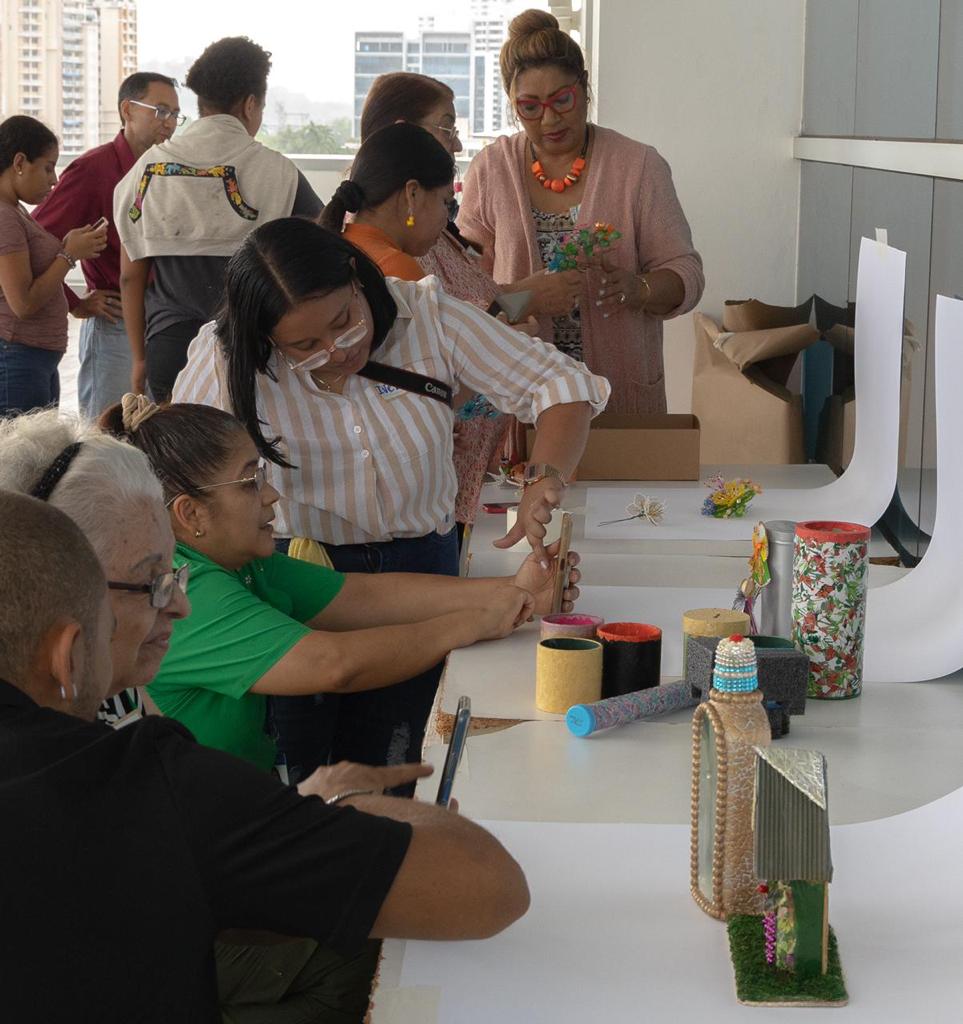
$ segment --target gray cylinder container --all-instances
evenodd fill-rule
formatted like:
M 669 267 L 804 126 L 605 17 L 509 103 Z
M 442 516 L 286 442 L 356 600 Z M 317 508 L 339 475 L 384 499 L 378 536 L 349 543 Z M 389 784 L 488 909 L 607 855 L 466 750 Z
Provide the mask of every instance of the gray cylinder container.
M 768 562 L 772 581 L 762 590 L 759 598 L 761 605 L 759 628 L 762 635 L 790 638 L 792 634 L 792 599 L 794 539 L 796 522 L 777 520 L 764 523 L 768 541 Z

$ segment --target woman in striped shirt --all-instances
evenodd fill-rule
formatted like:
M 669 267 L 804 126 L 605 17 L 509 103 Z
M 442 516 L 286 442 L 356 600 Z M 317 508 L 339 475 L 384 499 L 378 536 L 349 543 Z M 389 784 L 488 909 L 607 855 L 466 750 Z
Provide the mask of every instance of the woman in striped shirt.
M 307 221 L 290 218 L 265 225 L 250 235 L 228 265 L 225 310 L 192 342 L 187 366 L 175 385 L 174 400 L 214 405 L 235 413 L 268 463 L 268 480 L 281 493 L 275 530 L 281 538 L 305 537 L 325 544 L 335 568 L 348 572 L 420 571 L 456 575 L 458 558 L 453 515 L 457 483 L 452 462 L 452 392 L 463 385 L 484 393 L 496 408 L 538 425 L 531 461 L 539 467 L 521 497 L 517 526 L 497 544 L 506 548 L 525 537 L 543 562 L 545 527 L 584 448 L 590 420 L 608 401 L 609 384 L 549 345 L 528 338 L 468 304 L 445 295 L 433 278 L 414 283 L 384 278 L 368 258 L 344 240 Z M 301 702 L 295 709 L 276 701 L 275 719 L 286 760 L 305 771 L 331 757 L 375 764 L 417 759 L 441 666 L 388 690 L 339 697 L 338 719 L 331 747 L 314 738 L 313 725 L 325 736 L 330 726 L 328 701 L 319 720 L 310 698 L 282 698 Z

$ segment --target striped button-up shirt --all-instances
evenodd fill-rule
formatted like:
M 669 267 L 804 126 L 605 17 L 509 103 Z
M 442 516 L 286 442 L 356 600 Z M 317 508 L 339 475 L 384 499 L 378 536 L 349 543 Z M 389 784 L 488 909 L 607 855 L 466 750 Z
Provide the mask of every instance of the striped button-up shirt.
M 302 536 L 333 544 L 375 542 L 450 530 L 458 484 L 452 461 L 454 412 L 439 401 L 353 375 L 345 380 L 342 395 L 323 391 L 306 375 L 295 374 L 275 353 L 270 366 L 278 380 L 260 374 L 256 381 L 258 413 L 268 436 L 280 436 L 292 470 L 268 464 L 268 480 L 281 493 L 275 526 L 279 536 Z M 531 339 L 467 303 L 447 296 L 434 276 L 415 282 L 386 279 L 397 306 L 398 317 L 381 346 L 371 353 L 374 360 L 445 381 L 457 391 L 461 384 L 485 394 L 496 408 L 533 423 L 544 410 L 558 404 L 588 402 L 596 413 L 604 408 L 610 392 L 608 382 L 548 344 Z M 204 327 L 190 346 L 187 365 L 176 381 L 172 400 L 212 405 L 231 412 L 225 364 L 212 322 Z

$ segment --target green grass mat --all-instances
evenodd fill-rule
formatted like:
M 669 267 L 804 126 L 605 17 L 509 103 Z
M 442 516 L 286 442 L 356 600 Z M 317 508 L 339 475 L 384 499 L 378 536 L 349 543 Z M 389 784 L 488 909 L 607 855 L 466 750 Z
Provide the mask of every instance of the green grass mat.
M 748 1004 L 806 1003 L 843 1004 L 848 1000 L 835 935 L 830 927 L 828 969 L 826 975 L 803 980 L 788 972 L 777 971 L 766 962 L 763 917 L 751 915 L 734 915 L 727 923 L 731 956 L 735 972 L 736 990 L 739 1001 Z

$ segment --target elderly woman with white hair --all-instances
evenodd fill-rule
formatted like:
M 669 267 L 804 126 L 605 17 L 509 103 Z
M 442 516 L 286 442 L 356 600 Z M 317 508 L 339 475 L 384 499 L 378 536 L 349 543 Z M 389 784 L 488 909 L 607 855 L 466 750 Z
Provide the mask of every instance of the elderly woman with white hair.
M 139 689 L 153 679 L 166 652 L 174 621 L 189 613 L 185 575 L 172 572 L 173 541 L 160 483 L 141 452 L 93 427 L 62 418 L 53 410 L 0 421 L 0 489 L 32 494 L 61 509 L 80 526 L 99 558 L 109 581 L 112 608 L 118 624 L 112 643 L 114 696 L 108 699 L 99 716 L 109 722 L 128 721 L 140 713 Z
M 55 505 L 78 524 L 93 547 L 106 574 L 116 626 L 112 641 L 113 679 L 108 702 L 100 716 L 120 726 L 140 715 L 137 692 L 154 678 L 167 651 L 174 623 L 191 611 L 186 595 L 187 571 L 173 569 L 174 539 L 160 484 L 143 452 L 91 426 L 60 418 L 55 409 L 0 420 L 0 489 L 28 494 Z M 377 943 L 370 943 L 355 955 L 341 956 L 306 938 L 275 945 L 253 946 L 221 941 L 215 947 L 223 1021 L 248 1024 L 258 1021 L 342 1021 L 359 1017 L 367 1005 L 368 984 L 377 953 Z M 371 791 L 404 784 L 431 770 L 416 764 L 377 768 L 344 763 L 320 769 L 297 787 L 301 793 L 323 796 L 355 789 Z

